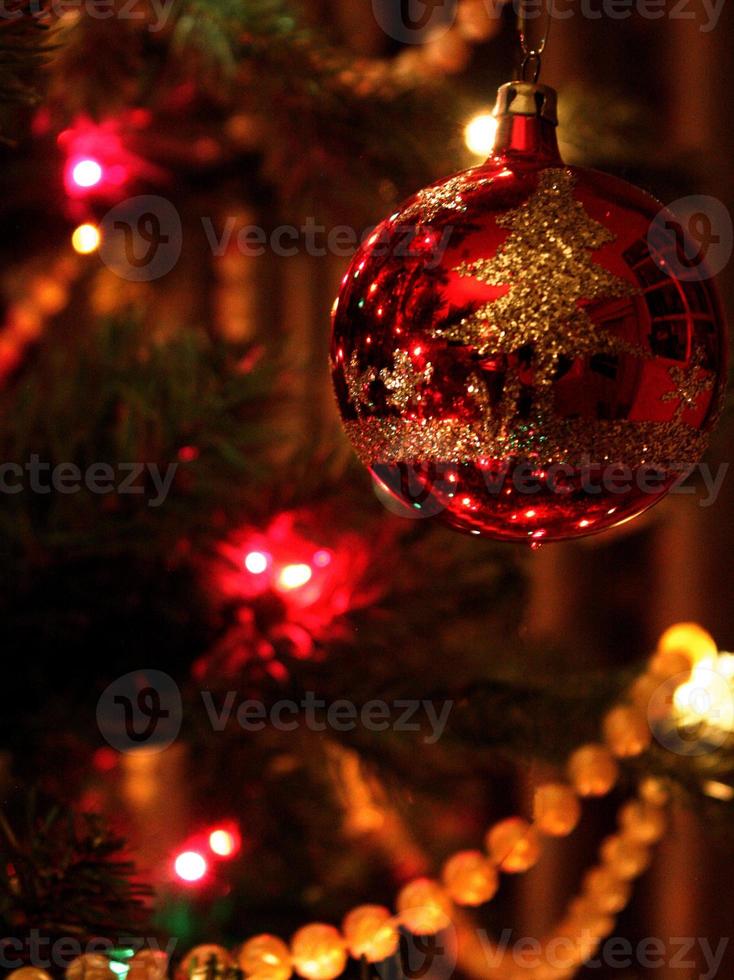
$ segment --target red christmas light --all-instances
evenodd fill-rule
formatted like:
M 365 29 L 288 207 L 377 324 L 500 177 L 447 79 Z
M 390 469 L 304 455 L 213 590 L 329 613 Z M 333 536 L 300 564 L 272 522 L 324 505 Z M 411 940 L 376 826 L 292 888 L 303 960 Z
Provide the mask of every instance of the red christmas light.
M 104 173 L 103 169 L 97 161 L 89 158 L 85 158 L 75 162 L 71 160 L 69 165 L 70 169 L 71 179 L 75 187 L 82 189 L 92 188 L 99 184 L 103 177 Z
M 65 156 L 63 176 L 65 190 L 73 202 L 91 198 L 110 201 L 118 199 L 125 187 L 135 180 L 145 179 L 159 182 L 163 176 L 162 172 L 129 149 L 127 144 L 136 131 L 148 124 L 146 118 L 137 116 L 133 111 L 122 116 L 97 123 L 86 117 L 79 117 L 73 124 L 58 135 L 57 142 Z
M 267 570 L 269 562 L 269 556 L 263 552 L 254 550 L 255 551 L 248 552 L 244 559 L 244 565 L 247 571 L 254 575 L 258 575 L 262 574 Z
M 174 861 L 174 869 L 177 876 L 181 881 L 189 884 L 193 884 L 202 881 L 206 875 L 208 870 L 208 863 L 202 854 L 196 851 L 191 850 L 187 850 L 178 854 Z
M 212 671 L 227 674 L 237 672 L 247 661 L 260 660 L 266 673 L 277 682 L 287 679 L 287 669 L 280 658 L 284 655 L 301 659 L 318 658 L 320 643 L 339 634 L 344 614 L 375 600 L 375 587 L 367 588 L 365 584 L 373 557 L 363 538 L 355 533 L 334 534 L 330 529 L 328 544 L 321 539 L 331 519 L 319 520 L 312 514 L 291 512 L 278 515 L 265 530 L 244 529 L 220 545 L 218 559 L 206 568 L 214 601 L 234 608 L 236 623 L 216 651 L 196 665 L 195 674 L 200 678 Z

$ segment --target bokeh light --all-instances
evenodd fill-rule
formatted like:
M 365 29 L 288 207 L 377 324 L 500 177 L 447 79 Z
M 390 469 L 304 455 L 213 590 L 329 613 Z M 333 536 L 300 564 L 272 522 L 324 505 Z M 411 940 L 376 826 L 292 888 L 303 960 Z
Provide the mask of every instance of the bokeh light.
M 184 882 L 191 883 L 201 881 L 206 874 L 208 869 L 208 865 L 206 859 L 199 853 L 195 851 L 184 851 L 177 856 L 174 863 L 175 874 Z
M 71 239 L 72 246 L 77 253 L 83 255 L 90 254 L 97 250 L 100 244 L 101 238 L 99 230 L 95 225 L 88 223 L 84 223 L 76 228 L 72 234 Z
M 90 158 L 81 160 L 75 163 L 72 168 L 72 179 L 78 188 L 91 188 L 97 186 L 100 182 L 103 175 L 103 171 L 101 165 L 95 160 Z
M 464 131 L 465 142 L 468 149 L 474 154 L 483 158 L 488 157 L 492 151 L 497 129 L 497 119 L 490 113 L 486 112 L 475 115 L 467 124 Z
M 244 561 L 245 567 L 251 574 L 259 575 L 266 571 L 269 563 L 268 556 L 264 553 L 260 551 L 251 551 L 246 556 Z
M 311 580 L 313 573 L 311 567 L 307 564 L 301 563 L 286 565 L 281 571 L 278 577 L 278 585 L 285 590 L 291 590 L 299 588 L 307 583 Z

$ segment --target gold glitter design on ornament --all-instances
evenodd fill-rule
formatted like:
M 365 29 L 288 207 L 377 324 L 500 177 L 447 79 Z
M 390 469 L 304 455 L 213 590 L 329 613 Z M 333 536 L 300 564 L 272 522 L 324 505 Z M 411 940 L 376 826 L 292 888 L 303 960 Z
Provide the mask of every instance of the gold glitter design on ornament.
M 361 372 L 359 368 L 359 358 L 358 351 L 353 351 L 349 364 L 345 369 L 345 380 L 350 401 L 354 406 L 359 415 L 362 402 L 368 401 L 368 393 L 370 384 L 376 380 L 376 372 L 374 368 L 368 368 Z
M 460 423 L 453 419 L 412 420 L 383 418 L 369 418 L 356 422 L 346 422 L 345 429 L 361 461 L 369 466 L 381 464 L 441 462 L 460 464 L 520 457 L 539 465 L 563 464 L 572 466 L 620 464 L 634 468 L 641 466 L 657 466 L 673 472 L 683 472 L 704 453 L 708 440 L 707 434 L 680 422 L 653 422 L 539 419 L 536 423 L 517 424 L 510 436 L 490 422 Z
M 591 260 L 588 253 L 616 240 L 612 232 L 590 217 L 573 195 L 574 175 L 564 168 L 550 168 L 540 172 L 537 189 L 521 206 L 497 217 L 498 226 L 512 231 L 493 256 L 457 266 L 460 276 L 471 277 L 484 284 L 509 287 L 509 293 L 486 304 L 454 326 L 435 331 L 435 336 L 473 346 L 479 355 L 515 355 L 521 348 L 531 345 L 537 409 L 549 415 L 552 410 L 552 386 L 561 358 L 624 353 L 648 358 L 649 352 L 596 325 L 579 302 L 628 297 L 638 292 L 634 286 Z M 520 385 L 508 356 L 505 386 L 499 411 L 507 425 L 515 418 Z
M 481 413 L 491 413 L 493 409 L 490 394 L 486 384 L 482 377 L 476 373 L 472 373 L 468 379 L 467 393 L 471 400 Z
M 412 222 L 416 220 L 418 224 L 428 223 L 443 215 L 447 212 L 453 212 L 458 214 L 466 212 L 468 206 L 461 194 L 491 183 L 490 178 L 472 179 L 471 172 L 459 174 L 438 186 L 425 188 L 418 192 L 414 201 L 400 213 L 400 222 Z
M 675 388 L 661 396 L 661 402 L 677 402 L 674 419 L 680 423 L 683 413 L 688 409 L 696 409 L 701 395 L 709 393 L 713 388 L 715 379 L 712 375 L 700 373 L 704 370 L 702 364 L 703 358 L 702 353 L 699 348 L 692 358 L 688 367 L 671 366 L 668 371 Z
M 412 405 L 421 401 L 421 388 L 432 379 L 433 365 L 428 361 L 422 369 L 416 368 L 409 353 L 398 349 L 393 354 L 394 368 L 384 368 L 379 371 L 371 367 L 363 371 L 359 370 L 359 355 L 357 351 L 353 351 L 345 377 L 349 398 L 359 416 L 361 416 L 363 407 L 376 408 L 375 402 L 370 398 L 369 390 L 372 383 L 379 380 L 385 388 L 384 404 L 404 412 Z
M 402 412 L 421 399 L 420 388 L 431 380 L 433 373 L 433 365 L 428 361 L 422 371 L 416 368 L 409 353 L 401 350 L 396 350 L 393 355 L 394 369 L 384 368 L 378 374 L 387 391 L 386 401 L 388 405 L 396 408 Z

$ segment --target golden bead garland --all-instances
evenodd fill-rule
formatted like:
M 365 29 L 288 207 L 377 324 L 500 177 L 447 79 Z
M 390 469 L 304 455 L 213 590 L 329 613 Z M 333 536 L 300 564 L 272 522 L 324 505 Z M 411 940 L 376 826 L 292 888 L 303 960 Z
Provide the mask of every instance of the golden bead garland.
M 478 907 L 490 901 L 498 889 L 500 873 L 519 874 L 535 866 L 541 854 L 543 838 L 569 836 L 579 823 L 582 799 L 610 794 L 619 776 L 618 760 L 639 756 L 649 748 L 651 735 L 645 712 L 650 693 L 674 676 L 682 682 L 700 660 L 717 655 L 716 644 L 706 631 L 694 624 L 678 624 L 664 633 L 644 673 L 636 679 L 620 702 L 610 709 L 602 723 L 604 743 L 591 743 L 575 749 L 566 762 L 567 781 L 541 783 L 534 792 L 532 823 L 518 815 L 498 821 L 486 834 L 484 851 L 463 850 L 446 859 L 439 880 L 418 878 L 403 886 L 396 899 L 396 914 L 381 905 L 363 905 L 347 913 L 340 930 L 324 923 L 312 923 L 296 931 L 289 946 L 277 937 L 265 934 L 248 939 L 234 954 L 218 945 L 202 945 L 191 950 L 179 966 L 175 980 L 210 980 L 236 968 L 249 980 L 288 980 L 295 973 L 304 980 L 335 980 L 344 972 L 349 957 L 371 963 L 383 961 L 397 953 L 400 927 L 424 936 L 440 932 L 451 923 L 453 907 Z M 559 980 L 573 975 L 613 930 L 616 917 L 630 901 L 632 881 L 646 871 L 651 859 L 651 849 L 666 833 L 669 793 L 663 781 L 649 776 L 641 780 L 636 797 L 619 807 L 617 831 L 600 843 L 599 862 L 585 873 L 580 894 L 569 902 L 565 916 L 543 941 L 535 964 L 520 966 L 505 952 L 502 968 L 508 980 Z M 66 970 L 69 980 L 90 979 L 80 958 Z M 151 968 L 135 970 L 137 958 L 145 955 L 142 951 L 132 958 L 130 976 L 139 980 L 158 980 L 147 975 Z M 9 980 L 39 980 L 40 970 L 30 975 L 25 968 L 10 974 Z M 96 978 L 101 965 L 89 963 Z

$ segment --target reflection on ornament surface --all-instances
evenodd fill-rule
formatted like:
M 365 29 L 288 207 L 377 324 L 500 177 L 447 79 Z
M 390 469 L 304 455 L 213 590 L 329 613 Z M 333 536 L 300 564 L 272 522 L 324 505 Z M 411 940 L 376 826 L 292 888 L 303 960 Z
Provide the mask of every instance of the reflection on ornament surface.
M 661 253 L 647 235 L 660 203 L 635 187 L 610 176 L 561 164 L 551 123 L 533 116 L 515 116 L 499 135 L 501 150 L 484 164 L 421 191 L 381 225 L 355 257 L 335 307 L 331 359 L 334 384 L 345 428 L 359 456 L 388 491 L 409 507 L 464 530 L 510 540 L 549 541 L 590 534 L 631 519 L 661 498 L 701 455 L 720 408 L 725 357 L 723 327 L 716 291 L 703 270 L 695 282 L 675 277 L 675 256 Z

